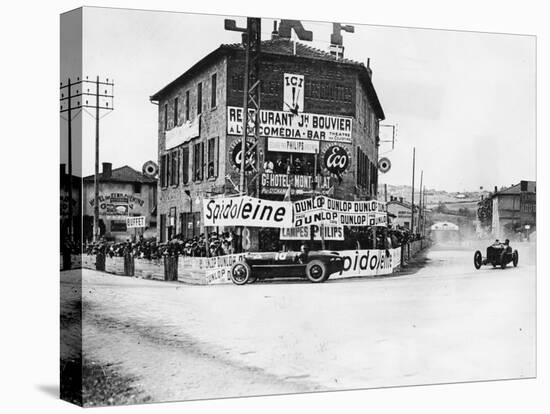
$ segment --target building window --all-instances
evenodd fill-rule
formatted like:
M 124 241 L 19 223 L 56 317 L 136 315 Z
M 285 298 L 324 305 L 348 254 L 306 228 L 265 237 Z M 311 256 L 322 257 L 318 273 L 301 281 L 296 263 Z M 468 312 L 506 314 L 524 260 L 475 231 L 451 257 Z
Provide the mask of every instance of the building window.
M 189 179 L 189 146 L 188 148 L 187 146 L 182 148 L 182 168 L 183 172 L 182 177 L 182 182 L 184 185 L 188 183 Z
M 204 159 L 204 143 L 201 142 L 194 145 L 194 163 L 193 167 L 194 169 L 194 173 L 193 177 L 194 181 L 199 181 L 203 179 Z
M 177 96 L 174 100 L 174 116 L 173 114 L 174 122 L 174 126 L 177 126 L 178 124 L 178 112 L 179 110 L 178 99 Z
M 120 220 L 111 220 L 111 232 L 126 232 L 127 230 L 126 223 L 125 219 L 124 221 Z
M 170 157 L 170 175 L 169 173 L 170 180 L 169 185 L 175 186 L 179 185 L 179 150 L 176 150 L 171 152 Z
M 202 83 L 198 83 L 197 90 L 197 113 L 198 115 L 202 113 Z
M 190 109 L 190 94 L 189 90 L 187 90 L 185 96 L 185 108 L 186 106 L 185 113 L 185 121 L 189 121 Z
M 165 104 L 164 107 L 164 130 L 167 130 L 168 128 L 168 104 Z
M 160 217 L 160 241 L 161 243 L 166 241 L 166 216 L 165 214 L 161 214 Z
M 211 108 L 215 108 L 217 105 L 217 75 L 215 72 L 211 77 Z
M 218 172 L 218 160 L 219 148 L 218 141 L 219 143 L 218 137 L 208 139 L 208 151 L 207 174 L 207 178 L 217 177 Z
M 134 194 L 141 194 L 142 184 L 137 182 L 133 184 L 133 190 Z
M 165 154 L 161 156 L 160 169 L 160 177 L 161 187 L 166 187 L 168 184 L 168 154 Z

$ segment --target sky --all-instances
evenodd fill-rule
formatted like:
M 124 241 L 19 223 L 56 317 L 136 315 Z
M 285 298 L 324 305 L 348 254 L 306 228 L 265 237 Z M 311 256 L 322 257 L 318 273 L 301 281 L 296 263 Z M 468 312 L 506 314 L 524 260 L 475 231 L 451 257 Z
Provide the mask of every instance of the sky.
M 470 191 L 511 185 L 523 180 L 536 180 L 536 121 L 535 114 L 536 86 L 535 37 L 529 36 L 363 25 L 354 24 L 355 33 L 343 33 L 346 57 L 366 63 L 369 58 L 373 74 L 373 82 L 386 116 L 382 125 L 396 125 L 395 149 L 389 142 L 383 142 L 379 154 L 392 160 L 392 168 L 387 174 L 380 174 L 380 182 L 395 185 L 411 185 L 413 146 L 416 151 L 416 186 L 422 169 L 427 188 L 455 191 Z M 98 8 L 84 8 L 82 61 L 83 75 L 114 79 L 114 111 L 103 113 L 100 123 L 100 161 L 112 162 L 114 168 L 127 164 L 139 170 L 146 160 L 157 160 L 157 127 L 158 107 L 149 102 L 149 97 L 220 45 L 240 41 L 240 33 L 224 31 L 224 16 Z M 92 174 L 94 166 L 95 121 L 88 113 L 82 113 L 74 119 L 82 122 L 84 159 L 82 165 L 84 175 Z M 78 50 L 77 39 L 62 34 L 62 80 L 79 72 L 72 51 Z M 314 32 L 311 46 L 328 51 L 332 23 L 301 20 L 306 29 Z M 269 40 L 274 19 L 262 18 L 262 39 Z M 391 141 L 391 128 L 381 127 L 382 141 Z M 240 27 L 246 24 L 245 18 L 232 16 Z M 66 122 L 61 121 L 61 140 L 66 136 Z M 61 152 L 62 163 L 66 158 L 66 153 Z

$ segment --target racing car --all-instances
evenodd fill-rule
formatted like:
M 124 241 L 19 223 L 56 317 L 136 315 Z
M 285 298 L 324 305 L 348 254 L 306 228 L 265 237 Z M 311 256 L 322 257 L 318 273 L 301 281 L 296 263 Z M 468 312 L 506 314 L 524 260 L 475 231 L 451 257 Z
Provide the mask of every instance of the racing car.
M 483 265 L 492 264 L 493 268 L 499 266 L 503 269 L 512 261 L 514 267 L 518 266 L 519 255 L 517 250 L 513 250 L 509 244 L 509 240 L 507 240 L 503 243 L 501 243 L 497 240 L 497 241 L 486 249 L 486 257 L 484 259 L 480 250 L 476 251 L 474 255 L 474 265 L 477 270 Z
M 344 263 L 343 259 L 337 252 L 325 251 L 311 251 L 304 250 L 300 251 L 270 252 L 262 252 L 246 253 L 243 258 L 232 266 L 230 273 L 230 277 L 233 283 L 239 285 L 243 285 L 247 283 L 252 283 L 259 279 L 276 278 L 305 278 L 314 283 L 318 283 L 326 281 L 330 275 L 343 270 Z

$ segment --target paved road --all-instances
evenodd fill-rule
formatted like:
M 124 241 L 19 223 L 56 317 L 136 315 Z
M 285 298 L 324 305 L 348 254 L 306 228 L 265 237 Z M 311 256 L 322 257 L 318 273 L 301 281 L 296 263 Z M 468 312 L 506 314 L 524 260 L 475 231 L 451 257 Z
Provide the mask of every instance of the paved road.
M 324 284 L 296 283 L 262 283 L 240 287 L 232 285 L 194 286 L 109 275 L 89 270 L 83 270 L 84 356 L 115 365 L 121 373 L 136 378 L 135 385 L 155 401 L 250 395 L 508 378 L 535 376 L 535 269 L 532 249 L 520 248 L 520 267 L 502 270 L 485 267 L 478 271 L 473 268 L 471 250 L 432 250 L 427 253 L 425 267 L 412 274 L 396 277 L 331 281 Z M 72 278 L 66 271 L 63 277 Z

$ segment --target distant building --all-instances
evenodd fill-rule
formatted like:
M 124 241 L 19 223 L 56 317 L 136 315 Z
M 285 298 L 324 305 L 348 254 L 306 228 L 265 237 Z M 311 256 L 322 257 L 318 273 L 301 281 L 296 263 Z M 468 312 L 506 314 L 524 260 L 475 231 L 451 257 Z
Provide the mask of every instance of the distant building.
M 441 243 L 459 241 L 460 237 L 459 226 L 454 223 L 450 222 L 438 222 L 430 226 L 430 236 L 433 241 L 437 243 Z
M 489 196 L 492 204 L 492 224 L 491 228 L 493 236 L 497 238 L 509 237 L 519 233 L 529 234 L 536 229 L 536 181 L 521 181 L 520 183 L 497 191 L 495 187 L 495 193 Z
M 103 163 L 102 171 L 99 175 L 99 220 L 100 234 L 108 239 L 124 240 L 136 234 L 135 230 L 126 228 L 126 216 L 144 216 L 146 226 L 144 230 L 145 235 L 156 236 L 156 218 L 157 180 L 133 169 L 128 166 L 112 169 L 112 163 Z M 93 235 L 93 220 L 95 199 L 94 188 L 94 174 L 83 178 L 83 217 L 84 239 L 89 241 Z
M 60 164 L 60 236 L 63 238 L 70 237 L 71 229 L 69 219 L 69 203 L 71 204 L 72 212 L 72 236 L 73 240 L 79 240 L 81 235 L 81 220 L 80 220 L 82 209 L 82 178 L 74 175 L 69 179 L 69 175 L 66 170 L 66 164 Z M 72 188 L 71 197 L 69 197 L 69 184 Z
M 401 226 L 410 230 L 411 226 L 411 203 L 403 199 L 403 197 L 393 197 L 393 195 L 387 203 L 387 210 L 389 214 L 392 218 L 391 223 L 395 226 Z M 416 223 L 418 219 L 418 206 L 414 205 L 415 219 Z

